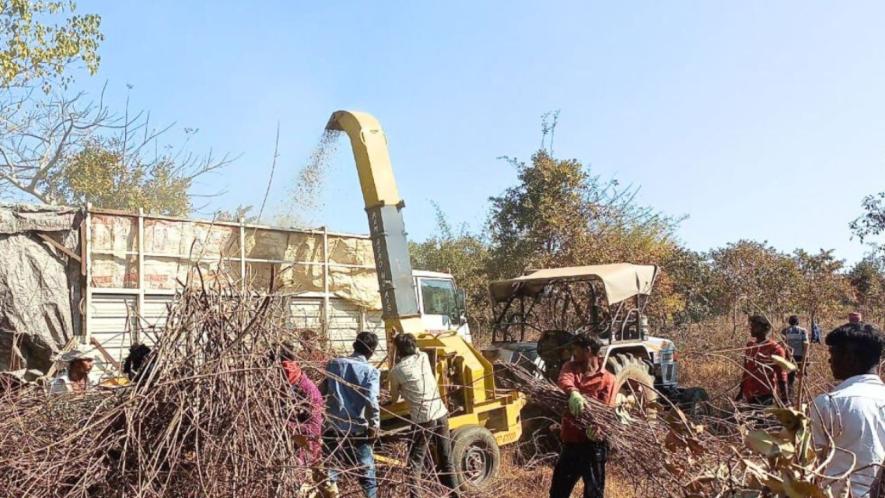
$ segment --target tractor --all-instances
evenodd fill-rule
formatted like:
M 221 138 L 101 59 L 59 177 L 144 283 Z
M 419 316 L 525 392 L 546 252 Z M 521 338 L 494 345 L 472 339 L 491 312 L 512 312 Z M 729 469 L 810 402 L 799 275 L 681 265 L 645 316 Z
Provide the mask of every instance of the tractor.
M 483 352 L 498 363 L 519 364 L 543 377 L 555 382 L 564 363 L 570 359 L 572 339 L 579 333 L 590 333 L 604 342 L 603 354 L 605 367 L 616 376 L 616 403 L 629 403 L 649 408 L 670 403 L 653 403 L 661 394 L 674 404 L 695 413 L 703 409 L 707 394 L 702 388 L 680 388 L 677 379 L 677 355 L 674 343 L 668 339 L 651 336 L 645 311 L 659 271 L 657 265 L 611 264 L 532 270 L 516 278 L 491 282 L 489 290 L 495 313 L 492 347 Z M 531 420 L 532 414 L 524 413 L 524 421 Z

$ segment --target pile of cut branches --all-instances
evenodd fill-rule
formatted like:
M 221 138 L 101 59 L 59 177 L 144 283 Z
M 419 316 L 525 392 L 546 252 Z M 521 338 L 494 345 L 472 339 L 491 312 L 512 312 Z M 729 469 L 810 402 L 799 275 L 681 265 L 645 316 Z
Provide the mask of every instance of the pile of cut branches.
M 91 496 L 185 496 L 218 497 L 251 496 L 295 497 L 308 472 L 298 459 L 299 451 L 287 422 L 298 407 L 279 368 L 272 368 L 274 351 L 285 340 L 292 341 L 291 331 L 285 330 L 282 303 L 271 297 L 240 293 L 218 282 L 207 289 L 205 285 L 186 286 L 177 297 L 154 350 L 153 366 L 139 383 L 129 387 L 94 391 L 84 395 L 71 394 L 48 396 L 38 388 L 16 393 L 0 402 L 0 496 L 82 497 Z
M 817 454 L 812 447 L 809 408 L 807 404 L 798 409 L 787 407 L 764 409 L 737 406 L 727 417 L 690 419 L 676 406 L 609 406 L 594 399 L 585 398 L 585 408 L 577 419 L 582 426 L 590 428 L 611 447 L 614 464 L 631 479 L 635 490 L 641 496 L 702 497 L 757 497 L 766 496 L 805 497 L 832 497 L 833 479 L 826 479 L 821 473 L 834 450 Z M 509 387 L 520 389 L 539 405 L 548 408 L 551 415 L 565 413 L 568 408 L 568 396 L 554 384 L 514 365 L 500 365 L 509 372 Z M 708 430 L 708 425 L 715 425 L 716 431 Z

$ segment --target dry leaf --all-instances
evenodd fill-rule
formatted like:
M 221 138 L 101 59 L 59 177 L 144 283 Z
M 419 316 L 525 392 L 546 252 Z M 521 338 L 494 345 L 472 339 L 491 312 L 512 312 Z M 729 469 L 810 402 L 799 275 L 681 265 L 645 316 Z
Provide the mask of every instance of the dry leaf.
M 778 355 L 771 355 L 771 359 L 775 364 L 779 366 L 783 369 L 788 372 L 795 372 L 798 368 L 796 365 L 783 357 Z
M 748 433 L 744 440 L 746 446 L 757 453 L 768 458 L 784 457 L 789 458 L 795 453 L 794 445 L 790 442 L 786 442 L 779 439 L 764 431 L 757 430 Z

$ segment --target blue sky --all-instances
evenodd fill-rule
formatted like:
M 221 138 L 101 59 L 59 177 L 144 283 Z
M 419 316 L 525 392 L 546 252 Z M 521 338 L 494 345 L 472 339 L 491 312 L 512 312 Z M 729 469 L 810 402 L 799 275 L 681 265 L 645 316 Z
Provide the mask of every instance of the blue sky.
M 595 173 L 641 187 L 639 201 L 673 215 L 688 215 L 678 234 L 687 245 L 700 251 L 742 238 L 766 240 L 783 250 L 833 248 L 852 262 L 864 253 L 863 245 L 849 239 L 848 222 L 859 214 L 862 195 L 885 189 L 885 3 L 781 1 L 703 2 L 365 2 L 101 1 L 80 1 L 79 10 L 101 13 L 105 36 L 100 74 L 76 85 L 93 92 L 107 81 L 111 100 L 122 106 L 129 83 L 132 106 L 151 110 L 153 121 L 200 129 L 192 149 L 240 154 L 238 162 L 197 185 L 198 192 L 227 191 L 206 209 L 261 203 L 269 173 L 277 123 L 281 129 L 280 154 L 267 211 L 286 211 L 295 177 L 317 143 L 330 112 L 343 107 L 375 113 L 387 131 L 400 190 L 407 203 L 406 224 L 412 237 L 419 240 L 434 232 L 433 200 L 454 223 L 479 228 L 488 213 L 488 199 L 514 183 L 515 173 L 498 155 L 528 158 L 540 143 L 540 114 L 560 108 L 555 154 L 585 161 Z M 307 221 L 342 231 L 366 232 L 366 223 L 349 148 L 342 143 L 329 166 L 319 209 Z

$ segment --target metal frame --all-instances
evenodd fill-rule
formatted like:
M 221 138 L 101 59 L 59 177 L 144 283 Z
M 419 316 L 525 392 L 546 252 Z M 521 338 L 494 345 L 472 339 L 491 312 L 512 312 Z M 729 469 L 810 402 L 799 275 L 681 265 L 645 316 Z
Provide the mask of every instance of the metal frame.
M 585 283 L 589 284 L 590 302 L 594 302 L 598 296 L 594 287 L 595 279 L 559 279 L 548 282 L 545 286 L 545 290 L 530 297 L 531 303 L 527 310 L 525 306 L 526 296 L 515 293 L 502 303 L 493 303 L 493 311 L 496 307 L 501 311 L 495 314 L 495 320 L 493 326 L 493 343 L 498 340 L 499 328 L 504 342 L 513 342 L 513 334 L 505 333 L 502 326 L 511 325 L 520 325 L 520 337 L 518 343 L 525 340 L 525 326 L 531 327 L 527 320 L 538 303 L 543 299 L 549 299 L 548 290 L 554 288 L 563 290 L 562 296 L 556 296 L 550 306 L 555 313 L 561 305 L 563 315 L 567 314 L 570 304 L 574 306 L 574 311 L 576 315 L 585 317 L 588 323 L 599 321 L 599 317 L 594 315 L 599 311 L 591 304 L 588 310 L 580 308 L 580 299 L 574 298 L 572 285 Z M 608 323 L 604 324 L 606 328 L 600 332 L 604 335 L 607 330 L 607 342 L 609 345 L 644 339 L 644 334 L 640 330 L 638 338 L 623 338 L 631 316 L 636 315 L 637 328 L 649 300 L 647 296 L 635 296 L 626 300 L 615 303 L 606 303 L 610 311 Z M 514 301 L 519 301 L 521 322 L 503 322 L 508 311 L 513 305 Z M 627 303 L 636 298 L 636 306 Z M 655 273 L 655 280 L 651 280 L 653 286 L 657 276 Z
M 195 262 L 238 262 L 241 290 L 247 290 L 247 264 L 282 264 L 294 266 L 321 266 L 323 287 L 321 294 L 322 304 L 321 312 L 323 327 L 322 333 L 327 335 L 329 331 L 330 300 L 337 296 L 329 291 L 330 283 L 329 271 L 330 267 L 375 269 L 375 265 L 361 265 L 334 263 L 329 260 L 329 236 L 370 240 L 370 236 L 329 231 L 325 226 L 318 229 L 296 229 L 257 224 L 247 224 L 243 218 L 236 222 L 208 221 L 169 216 L 145 214 L 142 208 L 135 212 L 94 208 L 91 204 L 87 204 L 83 223 L 83 237 L 81 250 L 84 269 L 84 307 L 82 315 L 81 344 L 89 344 L 92 338 L 89 317 L 95 295 L 136 295 L 136 309 L 132 311 L 141 320 L 145 310 L 145 296 L 175 295 L 176 289 L 147 289 L 145 277 L 145 258 L 165 258 Z M 176 254 L 144 251 L 145 220 L 174 221 L 201 225 L 230 227 L 239 233 L 239 252 L 236 256 Z M 318 236 L 322 236 L 322 261 L 297 261 L 246 257 L 245 250 L 246 233 L 248 229 Z M 94 249 L 94 215 L 114 216 L 135 220 L 136 231 L 135 250 L 118 251 Z M 135 288 L 98 287 L 93 285 L 93 265 L 95 255 L 135 256 L 137 260 L 137 280 Z M 366 309 L 360 312 L 360 324 L 366 323 Z M 139 340 L 139 327 L 134 327 L 132 340 Z

